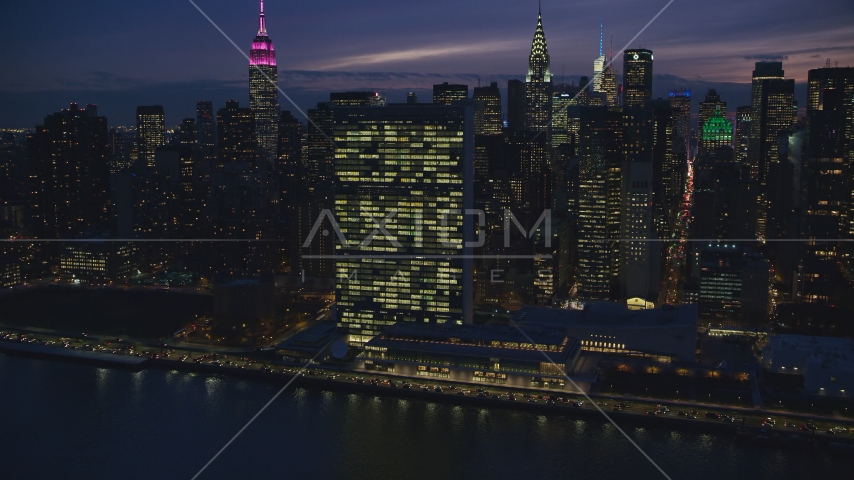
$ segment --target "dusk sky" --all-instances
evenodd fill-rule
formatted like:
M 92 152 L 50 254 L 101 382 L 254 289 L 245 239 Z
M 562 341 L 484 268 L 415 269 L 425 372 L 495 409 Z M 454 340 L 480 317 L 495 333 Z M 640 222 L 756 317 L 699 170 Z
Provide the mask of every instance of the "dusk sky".
M 97 103 L 112 125 L 132 123 L 136 104 L 164 104 L 169 125 L 194 114 L 196 99 L 211 99 L 219 109 L 229 97 L 248 104 L 248 61 L 186 0 L 133 2 L 92 0 L 81 2 L 46 0 L 37 2 L 6 1 L 0 16 L 0 34 L 4 47 L 0 53 L 0 127 L 32 126 L 70 102 Z M 430 85 L 444 81 L 475 85 L 497 80 L 504 89 L 509 78 L 524 78 L 537 12 L 536 1 L 485 0 L 467 1 L 436 0 L 425 3 L 390 1 L 337 1 L 301 2 L 270 0 L 265 2 L 268 30 L 276 48 L 281 88 L 304 109 L 327 98 L 327 91 L 370 88 L 388 93 L 389 101 L 402 101 L 409 90 L 417 91 L 422 101 L 430 101 Z M 810 68 L 822 67 L 828 57 L 841 66 L 854 66 L 854 3 L 850 0 L 697 1 L 677 0 L 629 47 L 650 48 L 655 54 L 654 96 L 666 95 L 667 88 L 689 87 L 698 98 L 713 86 L 732 107 L 750 102 L 748 84 L 755 60 L 783 60 L 786 76 L 803 84 Z M 664 6 L 668 0 L 543 0 L 542 9 L 553 74 L 559 82 L 563 71 L 568 84 L 582 75 L 592 75 L 592 63 L 598 52 L 599 19 L 604 20 L 606 52 L 611 31 L 615 54 Z M 258 4 L 257 0 L 196 0 L 197 4 L 247 53 L 257 28 Z M 802 84 L 797 93 L 803 107 Z M 282 110 L 292 107 L 282 98 Z M 621 74 L 622 59 L 614 61 Z

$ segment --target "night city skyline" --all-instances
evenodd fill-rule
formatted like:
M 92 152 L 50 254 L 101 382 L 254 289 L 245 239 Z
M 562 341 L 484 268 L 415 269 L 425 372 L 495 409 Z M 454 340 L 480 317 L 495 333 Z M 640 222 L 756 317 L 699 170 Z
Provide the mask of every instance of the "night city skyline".
M 112 125 L 132 125 L 135 104 L 163 104 L 169 126 L 192 114 L 193 104 L 183 98 L 212 99 L 217 106 L 232 98 L 246 103 L 244 60 L 188 2 L 147 2 L 145 6 L 90 1 L 84 6 L 41 1 L 42 13 L 37 15 L 23 2 L 7 6 L 0 24 L 4 45 L 18 45 L 27 37 L 27 47 L 3 49 L 0 61 L 10 67 L 0 81 L 0 100 L 10 107 L 0 112 L 0 128 L 19 128 L 39 122 L 51 105 L 71 102 L 99 104 Z M 524 59 L 535 2 L 470 2 L 422 9 L 394 2 L 380 2 L 366 6 L 348 4 L 331 6 L 271 1 L 266 6 L 271 27 L 278 33 L 280 86 L 303 110 L 324 99 L 328 91 L 368 89 L 387 92 L 391 101 L 403 101 L 408 90 L 426 94 L 433 83 L 504 83 L 525 73 Z M 788 77 L 796 79 L 799 104 L 803 105 L 807 69 L 824 66 L 827 57 L 841 66 L 854 65 L 854 46 L 847 28 L 854 16 L 854 6 L 843 0 L 823 0 L 805 11 L 798 1 L 775 2 L 773 9 L 756 2 L 673 3 L 629 48 L 649 48 L 657 52 L 655 97 L 665 96 L 668 89 L 687 88 L 702 92 L 712 87 L 739 104 L 749 102 L 749 82 L 753 61 L 782 60 Z M 543 9 L 552 52 L 553 74 L 568 83 L 591 73 L 591 59 L 597 54 L 599 21 L 604 23 L 606 45 L 611 33 L 617 50 L 666 2 L 545 2 Z M 245 31 L 257 30 L 257 18 L 251 14 L 255 1 L 199 3 L 237 43 L 249 41 Z M 330 15 L 344 22 L 322 20 Z M 441 29 L 430 26 L 441 18 Z
M 850 478 L 854 460 L 854 5 L 851 0 L 690 2 L 686 0 L 446 1 L 414 6 L 398 2 L 286 2 L 282 0 L 209 0 L 69 3 L 50 0 L 3 6 L 0 32 L 0 118 L 0 478 L 161 478 L 414 478 L 636 478 L 749 479 Z

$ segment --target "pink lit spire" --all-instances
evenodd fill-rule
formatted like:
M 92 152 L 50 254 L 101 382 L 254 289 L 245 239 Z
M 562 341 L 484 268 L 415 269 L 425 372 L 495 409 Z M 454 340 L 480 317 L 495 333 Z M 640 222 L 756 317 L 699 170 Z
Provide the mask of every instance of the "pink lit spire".
M 264 4 L 263 0 L 260 0 L 260 12 L 259 29 L 258 36 L 266 36 L 267 34 L 265 19 L 264 10 Z
M 265 16 L 264 11 L 264 1 L 260 0 L 260 6 L 259 29 L 258 33 L 253 42 L 250 52 L 250 66 L 263 65 L 276 66 L 275 52 L 272 40 L 267 33 Z

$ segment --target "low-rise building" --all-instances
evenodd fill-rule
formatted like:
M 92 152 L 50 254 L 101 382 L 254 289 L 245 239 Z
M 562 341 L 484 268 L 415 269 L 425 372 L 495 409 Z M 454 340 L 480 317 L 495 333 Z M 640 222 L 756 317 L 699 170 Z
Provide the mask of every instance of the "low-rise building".
M 771 335 L 767 344 L 762 349 L 762 364 L 764 369 L 770 372 L 804 376 L 804 392 L 811 394 L 837 396 L 847 396 L 854 391 L 854 340 L 847 338 L 824 337 L 795 335 Z
M 132 244 L 106 241 L 93 240 L 89 241 L 74 242 L 66 246 L 60 256 L 60 273 L 63 279 L 70 282 L 95 285 L 105 285 L 124 280 L 130 277 L 134 270 L 133 255 L 133 248 Z
M 337 330 L 334 322 L 319 322 L 277 345 L 275 351 L 276 359 L 283 362 L 289 363 L 306 364 L 310 362 L 315 363 L 322 363 L 330 359 L 332 345 L 335 340 L 344 337 Z
M 422 377 L 522 387 L 537 387 L 574 389 L 566 375 L 572 375 L 581 350 L 578 340 L 567 336 L 562 330 L 534 327 L 521 330 L 506 326 L 486 326 L 446 324 L 433 325 L 410 322 L 398 322 L 367 343 L 364 352 L 358 357 L 357 368 Z M 576 383 L 583 391 L 589 388 L 589 380 L 579 379 Z
M 658 308 L 631 311 L 624 303 L 610 302 L 597 302 L 586 305 L 582 310 L 524 306 L 513 318 L 513 323 L 522 326 L 539 326 L 562 329 L 570 337 L 577 338 L 583 350 L 615 354 L 652 357 L 662 361 L 696 362 L 698 305 L 663 306 Z

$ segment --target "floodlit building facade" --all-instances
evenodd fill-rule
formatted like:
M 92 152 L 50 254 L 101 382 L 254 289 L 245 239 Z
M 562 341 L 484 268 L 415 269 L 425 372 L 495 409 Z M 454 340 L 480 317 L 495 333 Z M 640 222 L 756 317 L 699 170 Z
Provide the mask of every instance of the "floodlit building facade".
M 334 108 L 334 166 L 336 182 L 334 216 L 337 225 L 331 230 L 324 223 L 328 236 L 338 227 L 335 249 L 336 289 L 339 326 L 348 330 L 350 345 L 362 346 L 390 325 L 400 321 L 437 324 L 470 322 L 472 269 L 464 239 L 473 239 L 473 215 L 463 215 L 463 209 L 473 208 L 473 112 L 472 107 L 400 104 L 383 107 Z

